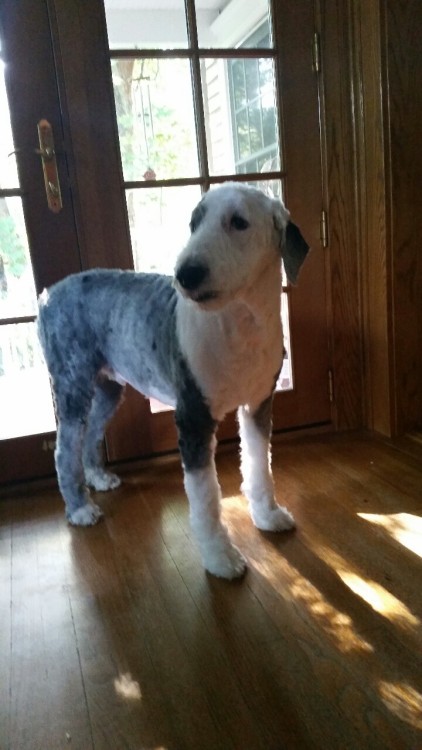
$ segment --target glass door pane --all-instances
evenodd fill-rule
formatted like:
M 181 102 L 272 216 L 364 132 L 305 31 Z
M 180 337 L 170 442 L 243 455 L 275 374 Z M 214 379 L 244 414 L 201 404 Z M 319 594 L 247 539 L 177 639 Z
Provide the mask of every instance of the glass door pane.
M 274 61 L 267 58 L 248 58 L 238 57 L 234 59 L 228 58 L 206 58 L 201 61 L 201 76 L 206 123 L 207 145 L 210 175 L 280 172 L 280 158 L 274 70 Z
M 192 207 L 198 203 L 201 197 L 201 192 L 199 186 L 195 185 L 188 186 L 147 188 L 142 190 L 130 189 L 126 191 L 127 202 L 134 266 L 137 271 L 162 273 L 168 275 L 173 275 L 176 259 L 189 236 L 189 225 Z
M 47 370 L 43 361 L 36 331 L 35 319 L 37 308 L 35 286 L 24 218 L 10 122 L 9 109 L 4 81 L 4 63 L 0 59 L 0 415 L 0 439 L 4 439 L 53 431 L 55 427 L 54 411 Z
M 270 5 L 269 0 L 226 0 L 218 1 L 196 0 L 196 11 L 198 38 L 198 47 L 203 48 L 223 48 L 252 47 L 269 48 L 273 46 L 270 18 Z M 265 22 L 266 30 L 265 36 L 261 33 L 260 29 Z
M 128 182 L 135 181 L 198 177 L 199 173 L 192 88 L 189 59 L 136 58 L 129 57 L 112 59 L 112 73 L 124 179 Z
M 141 0 L 121 3 L 121 0 L 105 0 L 104 4 L 106 10 L 109 48 L 114 49 L 164 49 L 187 48 L 188 40 L 184 0 L 156 0 Z

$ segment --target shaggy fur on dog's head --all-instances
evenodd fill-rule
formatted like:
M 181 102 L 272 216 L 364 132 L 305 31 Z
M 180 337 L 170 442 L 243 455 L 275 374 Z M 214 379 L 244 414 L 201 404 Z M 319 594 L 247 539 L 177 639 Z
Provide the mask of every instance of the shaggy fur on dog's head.
M 193 211 L 190 226 L 192 234 L 185 248 L 179 257 L 175 271 L 176 284 L 181 293 L 208 308 L 217 309 L 229 301 L 241 296 L 246 288 L 258 278 L 269 265 L 279 263 L 281 253 L 289 280 L 294 283 L 309 246 L 303 241 L 299 253 L 296 246 L 298 239 L 290 222 L 289 212 L 279 200 L 272 199 L 253 187 L 231 183 L 227 183 L 216 190 L 210 190 Z

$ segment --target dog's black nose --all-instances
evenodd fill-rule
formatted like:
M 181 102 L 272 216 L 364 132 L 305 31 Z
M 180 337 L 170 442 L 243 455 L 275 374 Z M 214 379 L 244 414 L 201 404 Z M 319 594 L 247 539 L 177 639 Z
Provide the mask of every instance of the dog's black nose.
M 209 273 L 209 270 L 207 266 L 200 264 L 194 264 L 186 262 L 179 269 L 176 274 L 176 278 L 179 284 L 186 290 L 194 290 L 205 280 Z

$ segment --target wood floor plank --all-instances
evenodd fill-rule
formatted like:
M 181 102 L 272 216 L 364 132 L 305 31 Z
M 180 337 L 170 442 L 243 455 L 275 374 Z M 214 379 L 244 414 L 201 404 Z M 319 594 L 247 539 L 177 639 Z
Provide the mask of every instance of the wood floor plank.
M 47 750 L 67 747 L 70 737 L 73 747 L 83 750 L 92 747 L 90 726 L 87 713 L 71 614 L 63 574 L 63 553 L 57 523 L 59 518 L 47 498 L 31 502 L 19 503 L 12 530 L 12 607 L 10 748 L 24 748 L 41 747 Z
M 261 533 L 251 524 L 246 501 L 239 493 L 240 479 L 236 452 L 219 455 L 217 460 L 223 492 L 223 515 L 233 539 L 248 559 L 249 569 L 243 580 L 229 583 L 205 574 L 189 526 L 189 513 L 179 463 L 168 461 L 125 474 L 122 488 L 97 498 L 105 512 L 105 520 L 89 530 L 67 526 L 58 492 L 51 491 L 0 501 L 0 676 L 0 750 L 111 750 L 362 750 L 418 750 L 422 745 L 422 620 L 420 536 L 422 485 L 422 457 L 415 448 L 367 435 L 352 434 L 295 439 L 275 446 L 273 462 L 277 496 L 295 512 L 298 530 L 282 534 Z

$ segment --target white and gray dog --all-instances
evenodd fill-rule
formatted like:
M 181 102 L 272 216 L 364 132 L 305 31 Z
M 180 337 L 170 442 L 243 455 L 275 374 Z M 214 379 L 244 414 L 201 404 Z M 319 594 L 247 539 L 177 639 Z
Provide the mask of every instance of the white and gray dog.
M 240 576 L 245 570 L 245 558 L 231 542 L 221 519 L 221 493 L 215 468 L 216 428 L 227 412 L 237 408 L 241 441 L 242 489 L 248 499 L 254 524 L 261 530 L 280 531 L 294 527 L 293 516 L 275 502 L 270 450 L 272 396 L 283 359 L 283 339 L 279 308 L 282 289 L 281 259 L 289 281 L 294 283 L 309 248 L 281 202 L 252 187 L 228 183 L 207 192 L 193 212 L 190 224 L 191 236 L 177 261 L 174 279 L 160 274 L 98 269 L 73 275 L 44 291 L 40 298 L 39 333 L 53 387 L 58 423 L 55 459 L 60 490 L 65 501 L 67 518 L 73 525 L 94 525 L 101 515 L 99 507 L 91 502 L 87 486 L 103 491 L 117 487 L 121 480 L 103 467 L 102 442 L 105 426 L 117 407 L 126 382 L 144 394 L 174 406 L 192 527 L 207 571 L 228 579 Z

